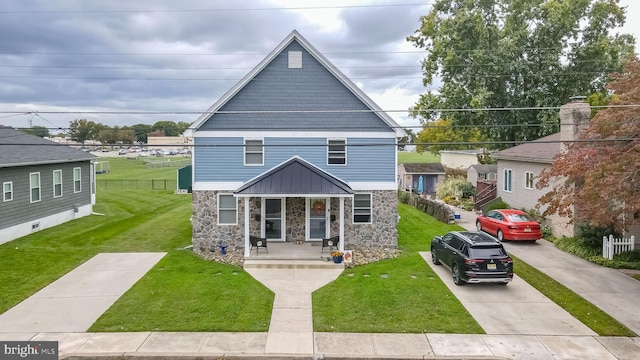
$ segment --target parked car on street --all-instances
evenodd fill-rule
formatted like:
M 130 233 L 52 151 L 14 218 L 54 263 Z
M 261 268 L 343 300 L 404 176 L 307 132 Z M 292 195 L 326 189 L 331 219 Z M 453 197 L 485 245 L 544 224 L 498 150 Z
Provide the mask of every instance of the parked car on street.
M 495 236 L 501 241 L 506 240 L 513 240 L 536 241 L 542 237 L 542 230 L 540 224 L 529 216 L 526 212 L 514 209 L 498 209 L 487 212 L 487 214 L 478 216 L 476 220 L 476 227 L 478 231 L 483 231 Z
M 513 262 L 501 243 L 493 237 L 485 233 L 479 232 L 457 232 L 453 231 L 441 236 L 435 236 L 431 244 L 431 250 L 432 262 L 436 265 L 444 265 L 451 270 L 454 283 L 459 286 L 468 283 L 482 283 L 489 282 L 507 285 L 513 278 Z

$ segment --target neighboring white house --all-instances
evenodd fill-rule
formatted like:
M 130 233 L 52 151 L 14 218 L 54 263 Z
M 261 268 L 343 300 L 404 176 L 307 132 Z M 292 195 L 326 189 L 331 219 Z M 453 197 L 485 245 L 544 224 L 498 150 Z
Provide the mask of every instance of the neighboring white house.
M 591 114 L 591 109 L 588 103 L 580 100 L 576 100 L 562 106 L 560 110 L 561 127 L 560 132 L 520 145 L 495 153 L 491 156 L 497 160 L 497 196 L 514 208 L 521 209 L 534 209 L 538 203 L 539 198 L 548 192 L 548 188 L 538 190 L 535 185 L 540 174 L 544 168 L 550 167 L 555 156 L 565 150 L 564 142 L 578 139 L 582 131 L 588 127 Z M 545 218 L 545 224 L 551 226 L 554 235 L 571 237 L 575 235 L 575 225 L 569 223 L 569 219 L 556 215 Z M 637 221 L 629 230 L 630 235 L 635 235 L 636 243 L 640 243 L 640 226 Z M 547 207 L 541 207 L 540 212 L 544 211 Z
M 467 169 L 471 166 L 479 163 L 478 159 L 478 155 L 483 154 L 485 150 L 481 149 L 475 150 L 442 150 L 439 152 L 441 159 L 441 164 L 447 168 L 462 169 Z
M 490 180 L 494 181 L 497 180 L 497 164 L 476 164 L 470 166 L 467 170 L 467 181 L 471 183 L 475 186 L 478 180 Z

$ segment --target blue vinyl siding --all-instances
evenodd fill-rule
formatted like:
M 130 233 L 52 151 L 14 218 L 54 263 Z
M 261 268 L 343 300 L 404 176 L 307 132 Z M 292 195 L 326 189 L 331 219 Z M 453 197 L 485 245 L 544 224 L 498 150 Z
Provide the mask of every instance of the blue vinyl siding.
M 195 182 L 221 182 L 246 181 L 293 157 L 298 156 L 333 175 L 345 181 L 372 182 L 384 182 L 395 181 L 395 139 L 389 138 L 353 138 L 347 139 L 347 165 L 327 165 L 327 138 L 264 138 L 265 148 L 264 157 L 265 161 L 263 166 L 243 166 L 243 138 L 239 137 L 231 138 L 221 138 L 195 138 Z
M 299 129 L 311 131 L 334 131 L 342 129 L 350 131 L 371 132 L 394 132 L 376 113 L 367 111 L 369 107 L 364 103 L 295 40 L 224 105 L 220 109 L 220 113 L 215 114 L 200 126 L 199 130 L 221 130 Z M 288 51 L 302 51 L 302 68 L 288 69 Z M 285 113 L 277 111 L 312 111 L 315 110 L 324 111 L 349 110 L 362 110 L 362 112 L 302 113 Z M 233 114 L 224 111 L 259 111 L 254 113 Z M 275 111 L 271 113 L 259 112 L 261 111 Z

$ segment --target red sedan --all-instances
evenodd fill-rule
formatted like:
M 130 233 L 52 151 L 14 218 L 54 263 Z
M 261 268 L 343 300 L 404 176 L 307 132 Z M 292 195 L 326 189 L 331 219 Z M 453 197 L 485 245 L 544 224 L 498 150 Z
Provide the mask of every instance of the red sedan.
M 515 240 L 536 241 L 542 237 L 541 227 L 539 223 L 533 219 L 526 213 L 522 211 L 513 209 L 500 209 L 487 212 L 489 213 L 477 217 L 476 226 L 478 231 L 484 231 L 497 237 L 499 241 L 508 240 Z

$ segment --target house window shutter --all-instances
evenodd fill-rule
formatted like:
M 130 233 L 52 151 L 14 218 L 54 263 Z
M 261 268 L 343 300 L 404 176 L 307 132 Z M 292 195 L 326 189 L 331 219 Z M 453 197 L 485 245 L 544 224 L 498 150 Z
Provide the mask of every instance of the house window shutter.
M 302 52 L 300 51 L 289 51 L 288 54 L 288 68 L 293 69 L 297 69 L 302 68 Z

